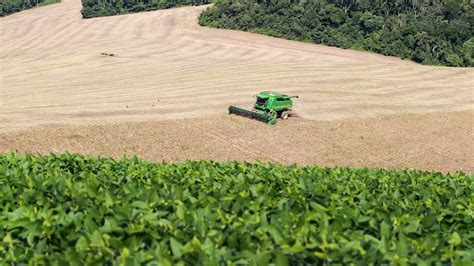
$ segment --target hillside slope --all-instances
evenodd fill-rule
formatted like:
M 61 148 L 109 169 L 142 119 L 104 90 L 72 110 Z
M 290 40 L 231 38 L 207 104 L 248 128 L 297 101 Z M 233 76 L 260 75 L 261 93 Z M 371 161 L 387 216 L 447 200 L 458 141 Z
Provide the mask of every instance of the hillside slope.
M 121 16 L 82 20 L 80 13 L 81 5 L 79 0 L 67 0 L 60 4 L 45 7 L 0 19 L 1 66 L 0 79 L 0 130 L 49 123 L 70 123 L 140 121 L 204 116 L 225 113 L 228 104 L 249 105 L 255 92 L 265 89 L 279 90 L 300 95 L 297 111 L 302 118 L 317 120 L 328 120 L 396 113 L 464 110 L 473 108 L 472 84 L 474 69 L 459 69 L 428 67 L 378 55 L 276 39 L 252 34 L 198 27 L 197 16 L 206 7 L 189 7 Z M 102 56 L 102 53 L 114 53 L 118 57 Z
M 67 0 L 62 3 L 24 12 L 0 19 L 0 152 L 13 150 L 46 153 L 66 150 L 88 154 L 115 156 L 136 155 L 155 161 L 178 161 L 186 159 L 239 160 L 260 160 L 287 163 L 333 165 L 349 165 L 363 167 L 412 168 L 446 171 L 474 171 L 474 146 L 473 91 L 474 69 L 429 67 L 385 56 L 289 41 L 241 32 L 210 29 L 198 26 L 197 19 L 204 7 L 189 7 L 105 18 L 81 19 L 79 0 Z M 266 88 L 300 95 L 294 106 L 299 117 L 282 122 L 273 127 L 243 118 L 226 115 L 228 105 L 250 106 L 255 93 Z M 101 53 L 118 55 L 105 56 Z

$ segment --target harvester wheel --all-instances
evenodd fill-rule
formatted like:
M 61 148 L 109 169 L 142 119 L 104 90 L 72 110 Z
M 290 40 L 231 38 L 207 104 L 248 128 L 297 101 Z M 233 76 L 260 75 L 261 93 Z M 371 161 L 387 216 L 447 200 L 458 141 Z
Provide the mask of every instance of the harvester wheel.
M 284 111 L 283 111 L 280 116 L 280 118 L 284 120 L 288 119 L 289 115 L 288 112 Z

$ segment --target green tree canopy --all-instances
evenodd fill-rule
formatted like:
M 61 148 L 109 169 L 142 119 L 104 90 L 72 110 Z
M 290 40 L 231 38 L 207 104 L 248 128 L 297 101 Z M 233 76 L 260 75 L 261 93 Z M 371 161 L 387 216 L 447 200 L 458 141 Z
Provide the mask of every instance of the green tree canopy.
M 474 35 L 474 4 L 467 0 L 391 0 L 266 0 L 220 0 L 212 7 L 206 10 L 200 17 L 200 24 L 213 27 L 234 29 L 248 31 L 296 40 L 318 43 L 345 48 L 372 51 L 386 55 L 395 56 L 425 64 L 451 66 L 473 66 L 472 39 Z

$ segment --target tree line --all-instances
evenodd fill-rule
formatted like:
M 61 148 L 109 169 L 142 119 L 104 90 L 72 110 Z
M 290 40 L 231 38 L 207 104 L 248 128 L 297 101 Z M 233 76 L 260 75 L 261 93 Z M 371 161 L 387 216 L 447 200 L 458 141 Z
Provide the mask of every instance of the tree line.
M 88 18 L 104 16 L 111 16 L 115 15 L 139 12 L 145 11 L 149 11 L 161 9 L 165 9 L 174 7 L 192 5 L 197 5 L 208 4 L 210 0 L 82 0 L 83 8 L 81 12 L 84 18 Z
M 212 27 L 242 30 L 295 40 L 310 42 L 351 49 L 370 51 L 411 60 L 428 65 L 461 66 L 474 66 L 474 4 L 467 0 L 308 0 L 243 0 L 237 1 L 221 0 L 201 14 L 200 24 Z
M 48 4 L 59 2 L 61 0 L 0 0 L 0 17 L 8 15 L 27 9 Z

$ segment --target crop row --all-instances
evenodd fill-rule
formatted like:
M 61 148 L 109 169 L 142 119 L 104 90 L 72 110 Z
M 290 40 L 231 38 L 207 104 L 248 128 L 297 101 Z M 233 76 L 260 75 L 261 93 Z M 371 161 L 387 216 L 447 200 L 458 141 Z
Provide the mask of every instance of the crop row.
M 473 228 L 474 176 L 463 173 L 443 174 L 408 170 L 390 171 L 378 169 L 326 168 L 314 166 L 288 166 L 276 164 L 227 162 L 217 163 L 208 161 L 173 164 L 153 164 L 136 158 L 117 160 L 106 158 L 94 158 L 71 154 L 36 156 L 11 153 L 0 156 L 0 263 L 17 264 L 21 263 L 48 264 L 54 263 L 78 265 L 91 264 L 137 264 L 166 265 L 177 264 L 228 265 L 349 264 L 426 264 L 438 263 L 469 264 L 473 260 L 474 232 Z

